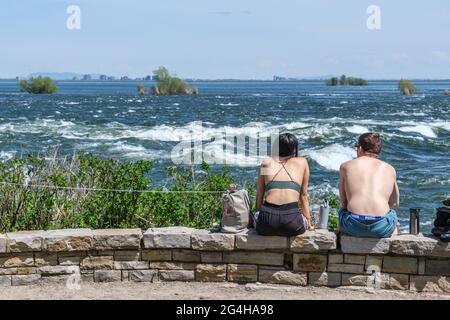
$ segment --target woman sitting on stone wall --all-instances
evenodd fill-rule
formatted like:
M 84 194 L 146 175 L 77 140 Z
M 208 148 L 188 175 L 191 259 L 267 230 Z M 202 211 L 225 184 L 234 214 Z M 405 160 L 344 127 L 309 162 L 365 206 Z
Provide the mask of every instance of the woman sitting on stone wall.
M 266 158 L 262 163 L 259 171 L 256 200 L 257 212 L 255 215 L 256 225 L 256 229 L 259 234 L 269 236 L 293 236 L 304 233 L 308 229 L 312 229 L 310 211 L 309 213 L 308 192 L 309 169 L 308 162 L 302 157 L 298 157 L 298 141 L 294 134 L 284 133 L 279 136 L 278 143 L 274 143 L 272 157 Z M 299 207 L 299 199 L 301 203 L 301 210 Z

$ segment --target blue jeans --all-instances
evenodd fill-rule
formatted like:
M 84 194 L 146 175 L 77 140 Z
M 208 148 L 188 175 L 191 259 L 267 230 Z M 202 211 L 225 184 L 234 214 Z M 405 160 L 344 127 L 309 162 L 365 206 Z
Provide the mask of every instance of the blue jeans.
M 384 217 L 369 224 L 366 224 L 351 216 L 353 214 L 344 208 L 339 211 L 339 222 L 340 228 L 346 235 L 358 237 L 385 238 L 390 237 L 396 229 L 398 219 L 395 210 L 390 210 Z

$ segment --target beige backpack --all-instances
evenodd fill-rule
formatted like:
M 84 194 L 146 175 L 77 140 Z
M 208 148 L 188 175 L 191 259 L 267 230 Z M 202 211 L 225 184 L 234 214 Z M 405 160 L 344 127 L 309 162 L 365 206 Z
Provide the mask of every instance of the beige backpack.
M 251 211 L 251 202 L 247 190 L 243 189 L 236 190 L 236 188 L 233 184 L 227 191 L 227 192 L 222 195 L 221 200 L 223 211 L 223 215 L 221 221 L 221 232 L 228 233 L 238 233 L 244 230 L 253 226 L 253 221 Z

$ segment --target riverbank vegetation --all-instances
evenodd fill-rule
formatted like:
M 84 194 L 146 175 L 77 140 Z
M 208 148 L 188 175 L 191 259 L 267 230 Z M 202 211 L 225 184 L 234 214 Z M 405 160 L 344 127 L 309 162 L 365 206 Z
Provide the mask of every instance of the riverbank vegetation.
M 55 81 L 48 77 L 34 77 L 36 78 L 32 78 L 29 80 L 21 80 L 19 83 L 20 91 L 22 92 L 26 92 L 34 94 L 51 94 L 57 92 L 57 86 L 55 82 Z
M 206 228 L 218 226 L 222 215 L 221 195 L 234 180 L 228 167 L 212 169 L 207 163 L 193 167 L 166 167 L 166 183 L 162 185 L 154 185 L 150 178 L 153 167 L 150 161 L 120 161 L 113 159 L 104 159 L 88 153 L 77 153 L 72 156 L 39 157 L 32 155 L 17 157 L 0 162 L 0 232 L 24 230 L 41 230 L 67 228 L 141 228 L 175 226 L 184 226 L 196 228 Z M 332 196 L 327 199 L 332 208 L 328 226 L 333 230 L 337 227 L 336 211 L 339 207 L 339 198 Z M 255 195 L 254 182 L 238 181 L 242 185 L 246 185 L 252 199 Z M 313 212 L 313 221 L 318 219 Z
M 159 67 L 157 70 L 153 71 L 154 77 L 157 81 L 157 83 L 152 89 L 153 94 L 158 95 L 167 95 L 198 94 L 198 89 L 189 86 L 187 82 L 176 77 L 170 75 L 169 71 L 164 67 Z
M 92 228 L 121 228 L 134 227 L 147 228 L 153 226 L 159 227 L 176 225 L 203 228 L 210 227 L 219 222 L 221 215 L 220 195 L 233 180 L 227 168 L 223 168 L 218 172 L 213 172 L 209 166 L 205 164 L 198 168 L 166 168 L 168 183 L 164 186 L 153 185 L 149 177 L 152 169 L 152 164 L 148 161 L 137 161 L 133 162 L 105 159 L 89 154 L 79 153 L 73 156 L 60 158 L 54 157 L 50 159 L 36 156 L 17 157 L 0 163 L 0 232 L 20 230 L 28 230 L 87 227 Z
M 402 94 L 407 95 L 414 94 L 418 91 L 417 90 L 414 84 L 410 81 L 405 79 L 401 79 L 399 82 L 398 87 L 399 90 Z
M 368 81 L 362 78 L 351 77 L 347 77 L 343 74 L 340 78 L 336 77 L 332 77 L 332 78 L 326 80 L 325 83 L 328 86 L 339 86 L 337 85 L 346 86 L 363 86 L 368 85 Z

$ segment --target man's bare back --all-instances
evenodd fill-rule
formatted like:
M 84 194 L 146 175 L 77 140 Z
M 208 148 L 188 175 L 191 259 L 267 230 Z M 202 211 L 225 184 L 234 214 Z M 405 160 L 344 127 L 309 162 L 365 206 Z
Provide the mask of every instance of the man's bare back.
M 341 165 L 340 172 L 340 184 L 339 186 L 342 205 L 354 214 L 370 216 L 383 216 L 387 214 L 389 210 L 397 208 L 399 204 L 399 193 L 396 178 L 396 173 L 394 168 L 390 165 L 382 161 L 370 156 L 365 155 L 349 161 Z

